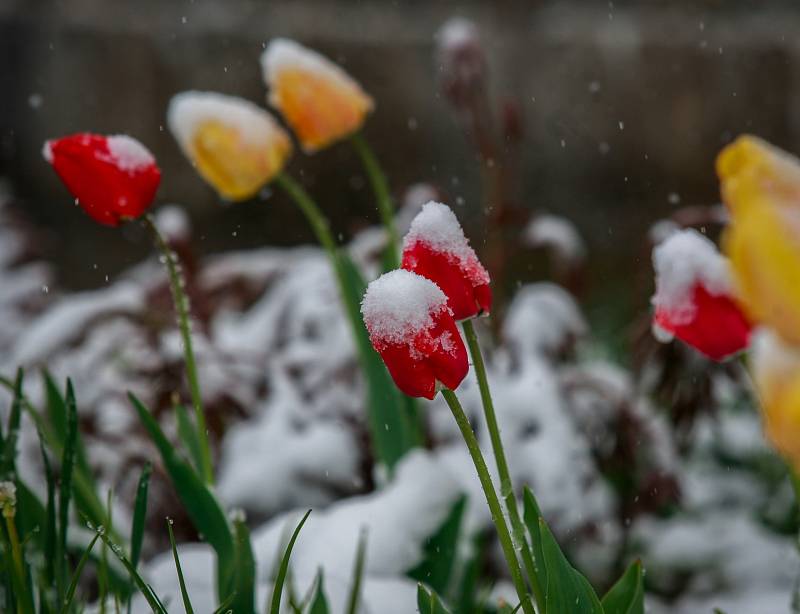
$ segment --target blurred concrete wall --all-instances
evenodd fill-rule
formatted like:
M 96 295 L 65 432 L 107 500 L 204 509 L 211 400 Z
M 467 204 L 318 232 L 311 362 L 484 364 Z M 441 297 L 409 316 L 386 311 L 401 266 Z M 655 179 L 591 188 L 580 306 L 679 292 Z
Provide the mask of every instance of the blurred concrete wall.
M 269 243 L 284 244 L 311 239 L 298 212 L 277 194 L 266 202 L 224 207 L 188 166 L 163 124 L 168 98 L 184 89 L 213 89 L 263 102 L 264 92 L 257 59 L 264 43 L 274 36 L 291 36 L 341 62 L 375 96 L 379 107 L 366 128 L 398 192 L 415 181 L 434 181 L 474 212 L 481 208 L 477 163 L 447 105 L 440 97 L 432 54 L 434 32 L 450 15 L 468 16 L 479 25 L 488 49 L 494 95 L 520 100 L 526 130 L 521 198 L 527 204 L 571 217 L 587 237 L 595 254 L 596 284 L 622 285 L 641 257 L 641 238 L 649 223 L 680 205 L 711 203 L 718 197 L 712 162 L 718 149 L 739 132 L 754 132 L 791 150 L 800 151 L 800 0 L 751 2 L 700 1 L 696 2 L 356 2 L 236 0 L 66 0 L 58 2 L 0 0 L 0 174 L 8 176 L 34 219 L 55 231 L 49 250 L 75 285 L 92 285 L 147 251 L 146 243 L 130 229 L 130 244 L 119 244 L 118 233 L 91 224 L 74 206 L 39 154 L 43 139 L 80 130 L 131 133 L 153 150 L 165 171 L 159 198 L 187 204 L 201 236 L 201 249 L 213 250 Z M 345 235 L 375 215 L 360 169 L 347 145 L 309 157 L 298 154 L 292 162 Z

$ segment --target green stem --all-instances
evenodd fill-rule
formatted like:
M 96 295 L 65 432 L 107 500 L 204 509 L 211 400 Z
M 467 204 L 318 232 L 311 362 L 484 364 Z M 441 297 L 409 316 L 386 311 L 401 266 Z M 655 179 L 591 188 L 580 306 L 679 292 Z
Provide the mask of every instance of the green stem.
M 351 141 L 363 164 L 377 201 L 377 207 L 388 237 L 387 260 L 387 267 L 389 271 L 400 266 L 399 254 L 399 239 L 394 220 L 394 209 L 387 180 L 378 160 L 362 133 L 356 132 L 351 136 Z
M 202 466 L 200 470 L 207 484 L 213 484 L 213 473 L 208 435 L 200 390 L 196 364 L 192 341 L 188 298 L 185 291 L 185 281 L 180 270 L 177 257 L 159 230 L 152 216 L 148 214 L 144 218 L 146 226 L 151 230 L 157 247 L 161 253 L 166 267 L 181 336 L 183 345 L 186 374 L 195 415 L 196 426 L 200 445 Z
M 506 505 L 512 529 L 514 544 L 521 553 L 522 560 L 539 610 L 544 612 L 544 592 L 539 582 L 535 564 L 530 547 L 525 536 L 525 530 L 519 513 L 518 506 L 502 441 L 487 377 L 486 370 L 477 336 L 471 320 L 464 320 L 462 325 L 479 386 L 486 422 L 497 467 L 500 483 L 500 491 Z
M 18 534 L 16 528 L 13 511 L 3 509 L 2 514 L 5 518 L 5 522 L 8 534 L 14 567 L 14 572 L 17 576 L 18 580 L 18 587 L 20 591 L 24 591 L 26 584 L 26 577 L 25 568 L 23 563 L 22 552 Z M 27 594 L 23 593 L 16 596 L 18 612 L 34 614 L 34 610 Z
M 286 173 L 280 173 L 275 177 L 275 182 L 282 187 L 300 208 L 302 212 L 309 222 L 316 237 L 319 242 L 330 256 L 335 269 L 339 269 L 338 261 L 337 244 L 334 238 L 327 220 L 318 206 L 299 183 Z
M 496 492 L 477 440 L 470 424 L 454 392 L 448 389 L 443 389 L 442 394 L 450 408 L 463 437 L 473 461 L 492 516 L 517 594 L 521 602 L 523 611 L 527 614 L 535 614 L 520 568 L 510 533 Z

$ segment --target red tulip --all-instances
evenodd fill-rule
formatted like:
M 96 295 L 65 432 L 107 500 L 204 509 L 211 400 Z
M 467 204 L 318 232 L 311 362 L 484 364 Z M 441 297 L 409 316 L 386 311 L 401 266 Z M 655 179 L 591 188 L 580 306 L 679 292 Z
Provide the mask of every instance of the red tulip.
M 451 209 L 443 204 L 431 201 L 425 205 L 413 221 L 403 243 L 402 268 L 419 274 L 437 284 L 447 297 L 449 306 L 456 320 L 463 320 L 490 312 L 492 299 L 489 275 L 470 246 L 457 219 Z
M 656 294 L 653 299 L 655 307 L 654 328 L 657 333 L 676 337 L 715 361 L 720 361 L 747 348 L 750 341 L 751 326 L 735 301 L 730 277 L 728 261 L 718 252 L 712 242 L 693 230 L 687 230 L 673 235 L 655 249 L 653 256 L 656 272 Z
M 400 269 L 385 274 L 369 284 L 361 306 L 361 311 L 373 345 L 381 356 L 397 386 L 409 396 L 434 399 L 438 384 L 450 389 L 458 388 L 468 371 L 467 353 L 444 294 L 435 284 L 419 275 Z
M 153 156 L 140 142 L 126 135 L 105 136 L 87 133 L 81 133 L 45 142 L 43 156 L 52 166 L 86 213 L 101 224 L 116 226 L 125 221 L 137 218 L 143 214 L 152 203 L 160 181 L 161 174 Z

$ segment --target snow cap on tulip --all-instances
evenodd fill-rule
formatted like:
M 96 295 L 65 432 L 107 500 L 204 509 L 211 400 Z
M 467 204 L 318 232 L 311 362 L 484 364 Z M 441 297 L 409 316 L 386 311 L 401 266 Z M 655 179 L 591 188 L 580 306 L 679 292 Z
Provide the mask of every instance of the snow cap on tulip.
M 308 153 L 312 153 L 346 137 L 360 129 L 366 117 L 374 108 L 373 100 L 349 74 L 326 57 L 289 39 L 280 38 L 272 40 L 260 58 L 264 79 L 270 90 L 268 99 L 270 104 L 280 112 L 294 131 L 303 149 Z
M 746 348 L 749 342 L 750 325 L 735 302 L 728 261 L 719 253 L 713 243 L 698 232 L 690 229 L 676 232 L 653 250 L 653 261 L 656 274 L 656 292 L 652 299 L 655 310 L 653 325 L 657 338 L 668 339 L 675 336 L 710 358 L 719 361 Z
M 138 140 L 126 135 L 113 135 L 109 136 L 87 133 L 80 133 L 45 142 L 42 153 L 45 160 L 51 165 L 85 212 L 98 222 L 110 226 L 117 226 L 122 222 L 140 217 L 151 205 L 160 182 L 161 174 L 154 157 Z
M 244 99 L 211 92 L 188 91 L 175 95 L 170 102 L 167 114 L 167 124 L 182 150 L 205 180 L 224 198 L 235 201 L 245 200 L 253 196 L 282 170 L 291 152 L 291 142 L 287 134 L 269 112 Z
M 800 345 L 800 160 L 756 137 L 742 136 L 724 149 L 717 158 L 717 171 L 720 179 L 722 196 L 731 213 L 731 222 L 724 235 L 722 245 L 731 262 L 734 278 L 743 307 L 751 320 L 771 327 L 790 343 Z
M 786 344 L 774 331 L 760 327 L 753 335 L 753 347 L 750 359 L 751 370 L 758 394 L 763 418 L 765 435 L 770 442 L 791 464 L 796 471 L 800 471 L 800 349 Z
M 466 349 L 447 303 L 447 297 L 434 283 L 412 272 L 400 269 L 385 274 L 369 284 L 361 305 L 361 312 L 372 343 L 384 361 L 398 388 L 410 396 L 434 399 L 438 383 L 449 389 L 456 389 L 469 371 Z
M 425 204 L 412 222 L 410 229 L 403 241 L 402 268 L 419 274 L 437 284 L 447 297 L 449 305 L 456 320 L 466 319 L 490 312 L 492 300 L 489 275 L 470 246 L 454 213 L 447 205 L 432 201 Z

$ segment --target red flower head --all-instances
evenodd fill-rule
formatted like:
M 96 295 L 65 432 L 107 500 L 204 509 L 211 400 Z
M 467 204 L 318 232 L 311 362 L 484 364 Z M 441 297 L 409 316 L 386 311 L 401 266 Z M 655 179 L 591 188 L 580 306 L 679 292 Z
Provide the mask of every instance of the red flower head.
M 437 284 L 447 297 L 448 304 L 456 320 L 466 319 L 490 312 L 492 300 L 489 275 L 470 246 L 455 215 L 449 207 L 443 204 L 431 201 L 425 204 L 412 223 L 403 245 L 402 268 L 419 274 Z
M 384 361 L 397 386 L 409 396 L 433 399 L 437 391 L 437 382 L 450 389 L 456 389 L 468 372 L 468 361 L 465 347 L 447 303 L 447 297 L 434 283 L 414 273 L 400 269 L 385 274 L 369 284 L 361 306 L 361 311 L 373 345 Z
M 102 225 L 117 226 L 122 222 L 141 216 L 151 204 L 160 181 L 161 174 L 151 153 L 137 140 L 125 135 L 104 136 L 87 133 L 81 133 L 45 142 L 43 156 L 52 166 L 86 213 Z
M 728 262 L 717 250 L 711 241 L 694 230 L 685 230 L 674 234 L 654 249 L 653 258 L 656 274 L 656 293 L 652 300 L 655 307 L 653 326 L 657 337 L 669 339 L 674 335 L 713 360 L 720 361 L 744 349 L 749 345 L 751 326 L 735 302 Z

